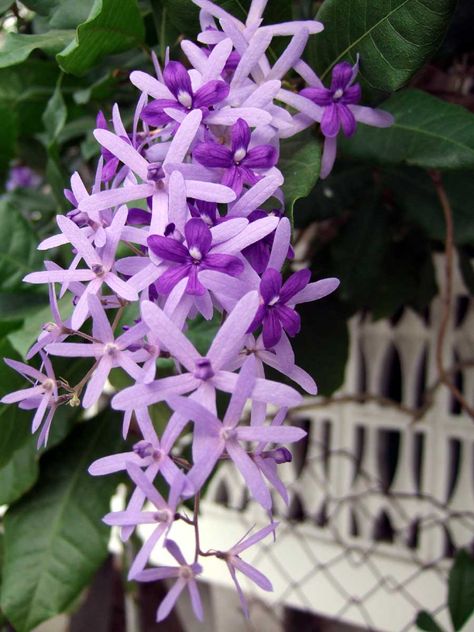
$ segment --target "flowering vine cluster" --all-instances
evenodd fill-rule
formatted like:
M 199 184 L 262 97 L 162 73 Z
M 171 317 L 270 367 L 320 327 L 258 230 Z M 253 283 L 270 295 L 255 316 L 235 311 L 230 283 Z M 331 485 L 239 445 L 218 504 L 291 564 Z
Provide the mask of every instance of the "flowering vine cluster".
M 300 403 L 301 396 L 295 388 L 267 378 L 267 368 L 278 371 L 311 395 L 317 393 L 313 378 L 296 365 L 290 340 L 301 330 L 297 304 L 322 298 L 337 289 L 338 281 L 332 278 L 310 282 L 310 270 L 283 273 L 292 257 L 290 221 L 285 217 L 284 177 L 278 168 L 280 141 L 318 122 L 324 138 L 322 177 L 328 176 L 334 162 L 338 134 L 353 135 L 357 122 L 380 126 L 390 126 L 391 115 L 359 105 L 361 92 L 356 80 L 358 68 L 342 61 L 333 68 L 331 87 L 327 89 L 301 57 L 309 36 L 324 28 L 317 20 L 261 26 L 265 0 L 253 0 L 245 24 L 207 0 L 194 0 L 201 10 L 198 42 L 182 41 L 188 65 L 166 59 L 163 70 L 154 57 L 156 77 L 137 70 L 130 75 L 131 83 L 140 91 L 131 131 L 125 130 L 117 104 L 113 106 L 111 122 L 100 112 L 94 135 L 102 149 L 91 193 L 76 172 L 66 193 L 73 210 L 57 217 L 58 233 L 40 243 L 42 251 L 68 244 L 74 256 L 66 270 L 47 260 L 45 270 L 25 276 L 26 283 L 48 284 L 53 321 L 45 325 L 27 358 L 39 357 L 39 370 L 7 358 L 7 363 L 32 384 L 2 399 L 34 411 L 32 431 L 39 431 L 38 446 L 46 443 L 55 412 L 64 402 L 90 408 L 98 404 L 111 370 L 121 368 L 131 384 L 113 395 L 111 407 L 123 413 L 123 436 L 134 436 L 131 451 L 107 456 L 91 464 L 89 471 L 93 476 L 125 471 L 134 487 L 124 510 L 106 514 L 105 523 L 118 526 L 125 541 L 140 524 L 156 525 L 131 564 L 129 578 L 146 582 L 175 577 L 176 582 L 158 608 L 157 620 L 166 618 L 183 589 L 188 588 L 196 617 L 203 615 L 196 579 L 202 572 L 201 556 L 213 555 L 225 563 L 238 591 L 245 614 L 248 610 L 237 577 L 241 572 L 266 591 L 272 588 L 269 580 L 240 557 L 245 550 L 277 530 L 272 517 L 272 488 L 288 503 L 287 491 L 278 475 L 278 465 L 292 459 L 285 445 L 302 439 L 304 431 L 284 424 L 288 409 Z M 199 493 L 221 460 L 231 460 L 246 482 L 251 496 L 269 515 L 269 524 L 226 550 L 201 551 L 199 543 Z M 200 354 L 187 335 L 190 322 L 199 316 L 207 320 L 217 317 L 221 323 L 205 356 Z M 55 357 L 90 358 L 90 370 L 73 387 L 54 374 L 53 361 Z M 172 536 L 176 521 L 187 524 L 196 542 L 194 559 L 186 560 Z M 161 437 L 152 424 L 153 405 L 165 401 L 172 412 Z M 176 562 L 173 566 L 147 567 L 155 547 L 164 547 Z M 277 36 L 290 36 L 289 44 L 272 66 L 267 51 Z M 188 432 L 192 437 L 192 458 L 184 459 L 177 449 L 179 439 Z M 290 70 L 305 87 L 298 91 L 282 87 L 282 80 Z M 58 297 L 70 296 L 71 313 L 65 318 L 58 306 Z M 195 512 L 191 519 L 180 506 L 195 497 Z M 223 416 L 217 413 L 217 398 L 225 394 L 228 404 Z M 162 373 L 172 361 L 173 371 Z

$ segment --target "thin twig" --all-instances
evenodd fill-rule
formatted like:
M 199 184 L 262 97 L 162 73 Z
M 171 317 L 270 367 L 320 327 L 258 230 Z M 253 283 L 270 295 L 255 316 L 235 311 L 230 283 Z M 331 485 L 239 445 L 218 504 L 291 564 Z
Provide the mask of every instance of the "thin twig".
M 303 404 L 293 409 L 295 411 L 300 411 L 317 408 L 325 408 L 329 406 L 348 403 L 356 403 L 363 404 L 372 402 L 384 407 L 392 408 L 411 417 L 413 422 L 421 420 L 434 404 L 434 394 L 444 382 L 440 377 L 427 389 L 423 395 L 423 404 L 418 408 L 411 408 L 389 398 L 366 392 L 354 394 L 348 394 L 332 397 L 321 398 L 316 402 Z M 467 360 L 455 364 L 449 369 L 445 369 L 445 376 L 451 381 L 457 372 L 466 368 L 474 367 L 474 360 Z
M 199 522 L 199 514 L 200 496 L 199 492 L 195 494 L 194 503 L 194 514 L 193 518 L 195 537 L 195 553 L 194 562 L 196 563 L 198 559 L 200 551 L 200 545 Z
M 451 206 L 442 181 L 442 177 L 440 171 L 432 171 L 430 174 L 443 211 L 446 228 L 445 247 L 445 285 L 443 291 L 442 302 L 443 308 L 440 327 L 438 332 L 436 350 L 436 365 L 442 383 L 448 388 L 464 410 L 474 419 L 474 409 L 467 401 L 462 393 L 450 379 L 444 366 L 443 355 L 444 344 L 451 315 L 453 294 L 453 274 L 454 252 L 454 232 Z

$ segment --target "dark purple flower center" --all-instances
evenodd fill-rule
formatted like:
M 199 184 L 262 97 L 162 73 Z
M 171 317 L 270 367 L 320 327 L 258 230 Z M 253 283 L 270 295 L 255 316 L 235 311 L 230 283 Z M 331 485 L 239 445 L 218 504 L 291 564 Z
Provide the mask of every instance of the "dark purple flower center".
M 150 163 L 148 167 L 147 174 L 148 180 L 155 182 L 162 180 L 166 176 L 163 169 L 161 163 Z
M 164 454 L 162 450 L 156 449 L 150 441 L 142 440 L 134 444 L 133 451 L 141 458 L 151 458 L 157 462 L 163 458 Z
M 286 463 L 292 461 L 292 456 L 289 450 L 283 447 L 280 447 L 273 450 L 262 452 L 261 455 L 264 458 L 270 458 L 274 460 L 278 464 Z
M 204 381 L 209 379 L 213 377 L 214 373 L 211 362 L 208 358 L 201 358 L 195 361 L 195 369 L 194 376 L 198 379 L 204 380 Z

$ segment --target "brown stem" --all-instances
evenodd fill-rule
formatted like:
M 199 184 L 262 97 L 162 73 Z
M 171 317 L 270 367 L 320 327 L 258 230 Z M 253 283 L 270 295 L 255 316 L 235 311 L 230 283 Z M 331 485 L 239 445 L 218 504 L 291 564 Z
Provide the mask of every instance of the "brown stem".
M 194 513 L 193 520 L 194 524 L 195 542 L 195 553 L 194 562 L 197 562 L 200 552 L 200 545 L 199 522 L 199 515 L 200 495 L 199 491 L 194 498 Z
M 453 274 L 454 252 L 454 230 L 451 205 L 442 181 L 442 174 L 438 171 L 431 171 L 430 175 L 440 202 L 443 212 L 446 227 L 445 248 L 445 271 L 444 269 L 445 282 L 444 293 L 442 299 L 443 312 L 437 338 L 436 353 L 436 366 L 442 383 L 448 388 L 464 410 L 474 419 L 474 409 L 467 401 L 461 392 L 451 380 L 444 366 L 443 357 L 443 351 L 448 327 L 451 315 L 453 295 Z

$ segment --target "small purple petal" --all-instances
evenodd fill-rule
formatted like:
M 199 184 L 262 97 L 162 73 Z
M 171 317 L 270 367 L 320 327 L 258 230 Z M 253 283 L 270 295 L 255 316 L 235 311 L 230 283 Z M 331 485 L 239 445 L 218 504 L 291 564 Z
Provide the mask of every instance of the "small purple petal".
M 184 95 L 189 95 L 191 102 L 188 107 L 192 105 L 192 94 L 193 94 L 190 77 L 186 69 L 180 62 L 170 61 L 166 66 L 163 73 L 164 82 L 168 88 L 181 104 L 180 96 L 182 100 Z M 182 105 L 186 105 L 183 102 Z
M 160 258 L 168 261 L 172 261 L 176 263 L 186 263 L 189 258 L 188 250 L 179 242 L 172 238 L 160 236 L 161 235 L 152 235 L 148 237 L 147 242 L 148 246 L 153 253 Z
M 338 113 L 341 125 L 345 136 L 350 137 L 355 133 L 356 129 L 356 121 L 354 116 L 349 107 L 348 107 L 342 103 L 338 105 Z
M 203 220 L 199 218 L 191 218 L 186 224 L 184 230 L 189 253 L 192 258 L 199 261 L 208 253 L 212 242 L 212 235 L 209 228 Z
M 331 138 L 335 137 L 339 133 L 340 127 L 339 111 L 339 107 L 337 103 L 333 103 L 324 109 L 323 115 L 321 121 L 321 130 L 324 136 Z
M 300 330 L 301 326 L 301 322 L 299 314 L 296 311 L 285 305 L 278 304 L 273 308 L 281 324 L 285 331 L 292 337 L 296 335 Z
M 206 83 L 197 90 L 194 96 L 193 105 L 195 108 L 208 107 L 224 100 L 229 95 L 229 85 L 222 81 L 214 80 Z
M 281 288 L 280 295 L 280 303 L 286 303 L 297 293 L 304 289 L 309 283 L 311 276 L 311 271 L 308 269 L 303 269 L 292 274 L 285 282 Z
M 170 268 L 162 274 L 156 283 L 155 286 L 158 293 L 166 295 L 170 293 L 177 284 L 184 278 L 188 276 L 193 265 L 190 263 L 188 264 L 180 265 L 174 268 Z
M 334 93 L 339 90 L 345 90 L 348 86 L 351 81 L 353 73 L 353 69 L 351 64 L 347 62 L 342 62 L 335 65 L 332 71 L 332 76 L 331 89 Z
M 247 168 L 269 169 L 275 165 L 277 161 L 277 150 L 272 145 L 260 145 L 249 150 L 242 163 Z
M 234 277 L 240 276 L 244 269 L 244 264 L 240 259 L 232 255 L 214 254 L 208 254 L 205 258 L 201 267 L 204 269 L 219 271 Z
M 198 143 L 193 150 L 193 158 L 206 167 L 217 168 L 227 168 L 232 166 L 233 164 L 232 152 L 226 147 L 217 143 Z
M 239 118 L 232 128 L 231 137 L 231 142 L 232 154 L 243 149 L 246 153 L 250 140 L 251 134 L 249 126 L 243 119 Z
M 270 304 L 274 299 L 279 297 L 282 286 L 282 278 L 280 273 L 276 270 L 272 268 L 268 268 L 262 276 L 260 287 L 260 293 L 266 305 Z
M 275 346 L 279 341 L 281 337 L 282 333 L 282 328 L 280 320 L 277 314 L 272 308 L 267 311 L 263 321 L 263 330 L 262 334 L 265 347 L 269 349 Z

